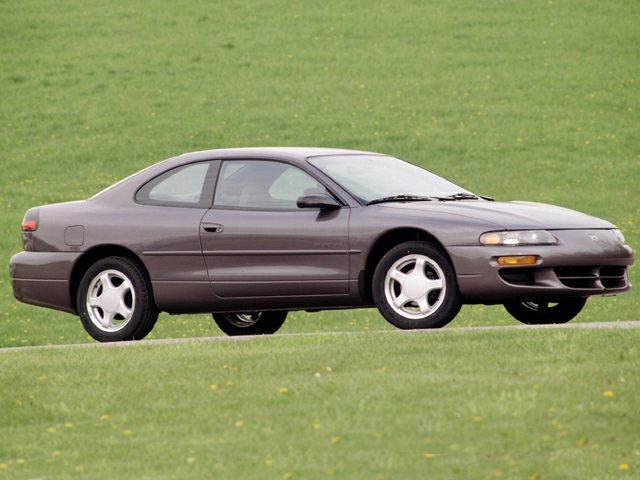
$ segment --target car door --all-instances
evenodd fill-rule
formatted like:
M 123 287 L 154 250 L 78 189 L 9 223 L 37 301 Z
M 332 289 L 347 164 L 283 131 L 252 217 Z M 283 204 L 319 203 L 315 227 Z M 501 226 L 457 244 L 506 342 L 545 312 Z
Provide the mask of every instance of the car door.
M 202 255 L 199 231 L 201 220 L 211 205 L 219 161 L 199 161 L 170 169 L 147 182 L 136 193 L 134 206 L 128 210 L 118 209 L 118 224 L 126 227 L 101 231 L 101 241 L 108 241 L 111 235 L 121 239 L 126 231 L 130 239 L 125 243 L 142 256 L 151 278 L 156 302 L 161 309 L 172 312 L 205 311 L 213 304 L 206 266 Z
M 221 165 L 215 192 L 213 206 L 202 219 L 200 234 L 204 257 L 213 291 L 219 298 L 237 298 L 286 297 L 324 295 L 349 295 L 349 281 L 348 225 L 350 210 L 348 206 L 327 210 L 297 208 L 296 199 L 303 194 L 328 192 L 325 187 L 308 173 L 291 164 L 277 161 L 255 160 L 224 160 Z

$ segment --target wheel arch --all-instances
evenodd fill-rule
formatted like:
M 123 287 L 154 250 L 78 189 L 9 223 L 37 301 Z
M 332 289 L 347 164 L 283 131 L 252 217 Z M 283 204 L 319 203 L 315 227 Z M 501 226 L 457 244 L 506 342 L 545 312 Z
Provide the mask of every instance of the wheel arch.
M 150 279 L 149 273 L 144 263 L 136 253 L 129 249 L 120 245 L 114 244 L 100 244 L 92 247 L 84 252 L 76 261 L 73 266 L 70 278 L 69 287 L 69 292 L 71 304 L 77 313 L 77 294 L 81 279 L 85 272 L 97 261 L 103 258 L 114 256 L 124 257 L 134 262 L 141 268 L 143 273 L 147 278 L 152 289 L 153 289 Z
M 361 297 L 368 303 L 373 303 L 372 285 L 375 268 L 384 255 L 392 248 L 402 243 L 410 241 L 423 241 L 438 247 L 447 258 L 455 272 L 455 268 L 449 254 L 444 246 L 434 235 L 427 231 L 416 227 L 399 227 L 387 231 L 379 235 L 368 252 L 364 268 L 359 275 L 359 289 Z

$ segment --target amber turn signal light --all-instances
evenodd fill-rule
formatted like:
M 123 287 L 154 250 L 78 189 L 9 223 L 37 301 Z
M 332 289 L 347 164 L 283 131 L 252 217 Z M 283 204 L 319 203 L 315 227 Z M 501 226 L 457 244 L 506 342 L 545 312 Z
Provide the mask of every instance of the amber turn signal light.
M 504 256 L 496 258 L 499 265 L 506 266 L 531 265 L 534 265 L 538 263 L 538 256 L 534 255 L 519 255 L 517 256 Z

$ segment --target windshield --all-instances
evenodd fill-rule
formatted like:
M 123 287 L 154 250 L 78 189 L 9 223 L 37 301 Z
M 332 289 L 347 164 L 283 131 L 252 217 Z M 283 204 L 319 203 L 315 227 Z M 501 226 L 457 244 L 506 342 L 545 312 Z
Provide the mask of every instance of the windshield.
M 398 195 L 405 195 L 443 197 L 467 191 L 460 187 L 426 170 L 396 158 L 382 155 L 333 155 L 312 157 L 307 160 L 360 200 L 367 203 L 377 199 Z

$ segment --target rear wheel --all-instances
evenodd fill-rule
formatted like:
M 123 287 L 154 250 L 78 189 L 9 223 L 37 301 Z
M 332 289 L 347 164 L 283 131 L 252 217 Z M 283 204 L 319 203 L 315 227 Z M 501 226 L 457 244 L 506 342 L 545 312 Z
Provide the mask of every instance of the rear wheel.
M 113 256 L 102 259 L 93 264 L 85 273 L 80 282 L 77 295 L 77 310 L 85 330 L 95 339 L 101 342 L 136 340 L 144 338 L 152 329 L 158 317 L 158 311 L 154 304 L 151 286 L 142 268 L 136 262 L 124 257 Z
M 287 316 L 287 311 L 271 311 L 269 312 L 226 313 L 220 314 L 212 314 L 214 320 L 220 329 L 229 336 L 250 335 L 269 335 L 275 333 L 283 324 Z
M 440 249 L 429 243 L 413 241 L 398 245 L 385 254 L 376 268 L 373 280 L 373 296 L 377 307 L 386 320 L 400 329 L 416 329 L 439 328 L 452 321 L 461 308 L 461 297 L 459 293 L 454 270 L 448 258 Z
M 565 323 L 576 317 L 582 310 L 586 302 L 587 298 L 572 298 L 553 302 L 549 300 L 521 301 L 508 302 L 504 304 L 505 309 L 516 319 L 523 323 L 531 325 L 558 324 Z

